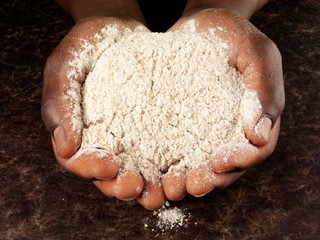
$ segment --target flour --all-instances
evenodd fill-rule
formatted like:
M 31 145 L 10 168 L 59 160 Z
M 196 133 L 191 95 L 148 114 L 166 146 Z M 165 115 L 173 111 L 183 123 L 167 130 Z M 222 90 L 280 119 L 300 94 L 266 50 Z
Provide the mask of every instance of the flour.
M 147 222 L 143 224 L 145 228 L 149 228 L 155 235 L 154 237 L 156 238 L 161 235 L 167 235 L 168 238 L 172 238 L 171 232 L 181 230 L 182 228 L 186 229 L 192 224 L 197 225 L 197 221 L 196 223 L 190 212 L 189 213 L 185 207 L 185 209 L 181 209 L 177 207 L 171 207 L 169 202 L 167 201 L 160 209 L 154 210 L 152 214 L 152 218 L 146 218 Z
M 65 98 L 69 103 L 69 108 L 67 114 L 64 116 L 71 119 L 70 123 L 74 132 L 75 131 L 79 137 L 83 128 L 82 116 L 81 103 L 81 78 L 85 73 L 86 69 L 90 69 L 96 62 L 103 52 L 116 42 L 124 34 L 128 33 L 130 31 L 127 29 L 121 29 L 117 26 L 110 26 L 110 27 L 102 29 L 100 34 L 96 34 L 93 38 L 90 43 L 84 39 L 80 39 L 81 45 L 81 50 L 69 52 L 72 56 L 70 61 L 68 63 L 70 67 L 66 77 L 70 80 L 69 81 L 68 91 L 66 93 Z
M 179 31 L 163 33 L 152 33 L 147 28 L 140 26 L 133 30 L 126 29 L 118 32 L 116 26 L 107 26 L 100 35 L 95 36 L 101 41 L 94 48 L 86 46 L 87 54 L 95 54 L 90 59 L 93 69 L 89 74 L 81 90 L 83 122 L 82 143 L 80 151 L 95 148 L 102 148 L 116 156 L 120 165 L 124 169 L 136 170 L 141 173 L 146 180 L 152 180 L 159 179 L 164 173 L 173 168 L 181 168 L 189 170 L 207 161 L 217 148 L 228 143 L 247 143 L 243 130 L 243 116 L 246 112 L 243 100 L 245 89 L 242 75 L 233 68 L 229 66 L 226 45 L 211 32 L 205 33 L 197 33 L 191 22 L 188 27 Z M 70 77 L 75 76 L 79 69 L 70 73 Z M 252 116 L 256 111 L 254 108 L 248 110 Z
M 259 119 L 258 119 L 261 115 L 262 111 L 262 107 L 258 98 L 258 96 L 256 92 L 252 90 L 246 88 L 242 97 L 242 101 L 240 106 L 240 110 L 242 118 L 243 123 L 252 128 L 255 126 Z
M 187 226 L 188 216 L 180 209 L 176 207 L 172 208 L 162 208 L 157 214 L 157 219 L 156 226 L 163 231 L 181 227 L 185 227 Z

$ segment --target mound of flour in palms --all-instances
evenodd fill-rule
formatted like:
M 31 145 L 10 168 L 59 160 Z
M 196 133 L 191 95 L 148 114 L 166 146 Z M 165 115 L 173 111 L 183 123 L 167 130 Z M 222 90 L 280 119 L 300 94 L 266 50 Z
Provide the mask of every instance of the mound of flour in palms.
M 83 117 L 84 125 L 81 150 L 92 148 L 102 148 L 112 152 L 123 169 L 137 170 L 148 180 L 153 180 L 159 178 L 170 169 L 179 168 L 190 169 L 207 161 L 216 148 L 229 142 L 243 143 L 248 141 L 244 135 L 240 109 L 242 99 L 245 89 L 242 75 L 228 64 L 227 50 L 224 43 L 217 38 L 212 31 L 204 33 L 180 31 L 161 33 L 153 33 L 141 26 L 133 30 L 126 30 L 125 33 L 106 28 L 107 36 L 116 40 L 103 51 L 81 89 Z

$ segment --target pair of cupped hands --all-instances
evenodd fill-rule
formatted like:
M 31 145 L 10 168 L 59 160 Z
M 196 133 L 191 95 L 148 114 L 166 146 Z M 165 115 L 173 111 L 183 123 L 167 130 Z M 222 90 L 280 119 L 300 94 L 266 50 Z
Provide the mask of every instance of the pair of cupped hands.
M 275 44 L 238 13 L 225 9 L 204 9 L 195 11 L 180 18 L 168 31 L 174 31 L 180 29 L 188 20 L 195 19 L 197 31 L 208 31 L 211 27 L 216 29 L 215 35 L 228 44 L 229 64 L 234 67 L 243 74 L 246 88 L 256 91 L 261 104 L 261 114 L 251 121 L 256 125 L 260 124 L 259 129 L 254 127 L 244 124 L 244 132 L 249 142 L 247 147 L 223 146 L 209 160 L 210 165 L 201 165 L 194 168 L 188 173 L 182 170 L 170 171 L 157 181 L 146 181 L 138 172 L 120 169 L 111 154 L 99 154 L 100 148 L 82 155 L 76 154 L 81 145 L 81 131 L 76 131 L 72 125 L 72 116 L 71 112 L 73 102 L 65 96 L 70 89 L 68 74 L 70 66 L 68 62 L 73 60 L 73 52 L 81 50 L 83 40 L 95 45 L 98 38 L 94 38 L 106 25 L 116 24 L 123 28 L 133 29 L 142 23 L 138 21 L 113 17 L 93 16 L 79 20 L 50 56 L 47 61 L 44 72 L 42 115 L 45 125 L 52 135 L 53 150 L 58 161 L 64 168 L 86 179 L 94 180 L 93 182 L 105 195 L 123 200 L 135 199 L 147 209 L 155 209 L 161 207 L 167 199 L 175 201 L 180 200 L 188 193 L 194 196 L 202 196 L 210 192 L 214 189 L 224 189 L 235 181 L 250 167 L 257 164 L 267 158 L 274 150 L 278 138 L 280 123 L 280 118 L 284 105 L 284 92 L 281 56 Z M 78 73 L 76 81 L 83 84 L 92 67 L 88 64 L 84 70 Z M 226 157 L 224 153 L 230 151 L 234 152 Z

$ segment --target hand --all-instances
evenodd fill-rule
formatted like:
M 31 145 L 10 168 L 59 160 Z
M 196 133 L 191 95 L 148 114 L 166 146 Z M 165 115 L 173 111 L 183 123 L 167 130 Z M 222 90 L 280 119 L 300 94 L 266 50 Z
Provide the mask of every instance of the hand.
M 246 128 L 246 135 L 253 142 L 252 147 L 257 148 L 258 152 L 254 154 L 235 152 L 236 158 L 228 158 L 227 165 L 222 162 L 219 166 L 219 161 L 211 161 L 212 169 L 204 166 L 192 170 L 187 177 L 186 173 L 179 175 L 166 175 L 162 182 L 144 182 L 142 176 L 136 172 L 120 170 L 112 155 L 104 150 L 98 149 L 80 154 L 76 152 L 81 144 L 82 121 L 80 109 L 80 100 L 77 102 L 71 101 L 70 94 L 79 94 L 81 86 L 84 82 L 87 74 L 91 70 L 94 57 L 89 58 L 78 66 L 76 73 L 71 74 L 70 65 L 76 58 L 82 55 L 84 41 L 93 45 L 97 44 L 98 39 L 94 38 L 95 34 L 100 32 L 107 24 L 118 24 L 122 27 L 133 28 L 145 21 L 135 17 L 138 21 L 123 21 L 123 17 L 129 14 L 121 14 L 120 18 L 99 16 L 104 13 L 102 8 L 98 8 L 98 16 L 90 17 L 85 13 L 82 19 L 83 12 L 76 11 L 72 15 L 77 23 L 48 59 L 44 73 L 43 101 L 42 112 L 43 119 L 52 136 L 53 149 L 58 162 L 66 169 L 82 177 L 89 179 L 96 179 L 95 184 L 100 190 L 108 196 L 124 200 L 129 200 L 135 198 L 146 208 L 153 209 L 160 207 L 166 199 L 177 200 L 183 198 L 187 191 L 196 196 L 204 195 L 215 187 L 226 187 L 238 178 L 243 172 L 228 172 L 235 169 L 243 169 L 266 158 L 273 150 L 276 142 L 279 129 L 279 118 L 283 105 L 283 92 L 282 75 L 278 70 L 279 79 L 274 78 L 273 86 L 271 80 L 276 74 L 264 79 L 252 74 L 256 68 L 253 63 L 251 73 L 249 70 L 251 65 L 237 69 L 247 73 L 249 80 L 251 75 L 258 78 L 255 83 L 261 83 L 261 90 L 258 94 L 263 107 L 262 112 L 273 120 L 274 125 L 267 141 L 250 128 Z M 240 20 L 236 17 L 215 13 L 205 13 L 199 12 L 199 14 L 193 14 L 192 17 L 200 21 L 199 30 L 204 30 L 211 26 L 206 26 L 208 19 L 218 20 L 224 17 Z M 236 61 L 247 52 L 241 51 L 233 57 L 232 51 L 230 51 L 230 63 L 238 67 L 241 61 Z M 245 43 L 239 44 L 227 34 L 221 33 L 221 38 L 234 40 L 234 47 L 241 46 L 245 49 Z M 241 24 L 235 20 L 226 25 L 231 29 Z M 179 27 L 188 18 L 182 18 L 171 30 Z M 270 52 L 268 56 L 269 61 L 274 60 L 274 56 Z M 216 159 L 221 159 L 222 148 L 221 152 L 217 152 Z M 256 62 L 264 67 L 265 60 Z M 281 71 L 281 59 L 280 65 L 275 68 Z M 251 156 L 242 162 L 241 158 Z M 257 90 L 259 85 L 251 86 Z M 280 94 L 273 93 L 276 88 Z M 273 108 L 277 109 L 278 104 L 278 111 L 272 112 Z M 200 180 L 201 186 L 195 183 Z M 263 92 L 266 88 L 268 94 Z M 273 65 L 268 65 L 270 70 Z M 94 11 L 90 8 L 90 14 Z M 253 59 L 249 55 L 248 60 Z M 278 101 L 274 97 L 278 95 Z M 263 50 L 265 45 L 260 46 Z M 220 171 L 225 173 L 216 173 Z
M 95 185 L 108 196 L 113 196 L 125 200 L 135 198 L 142 192 L 144 185 L 142 177 L 138 173 L 131 171 L 119 171 L 119 166 L 114 160 L 112 155 L 105 151 L 100 149 L 96 149 L 79 154 L 77 152 L 81 144 L 82 122 L 80 103 L 80 95 L 77 102 L 69 95 L 76 95 L 80 93 L 80 87 L 84 83 L 86 76 L 90 71 L 95 60 L 95 54 L 86 54 L 87 49 L 82 45 L 93 46 L 98 45 L 99 41 L 94 35 L 101 34 L 101 30 L 108 24 L 114 25 L 117 24 L 120 28 L 134 28 L 141 23 L 134 21 L 126 21 L 115 18 L 105 17 L 90 17 L 82 20 L 78 22 L 49 57 L 45 66 L 44 77 L 42 116 L 45 124 L 52 135 L 52 142 L 55 155 L 59 163 L 66 169 L 82 177 L 89 179 L 104 179 L 99 181 L 95 181 Z M 96 53 L 96 49 L 90 49 Z M 87 55 L 83 60 L 79 59 Z M 103 181 L 106 179 L 113 179 L 108 181 Z M 78 65 L 75 64 L 78 60 Z
M 247 20 L 229 9 L 217 8 L 213 9 L 199 10 L 189 12 L 176 23 L 169 31 L 174 31 L 180 29 L 188 20 L 195 19 L 198 32 L 208 32 L 208 29 L 215 28 L 215 34 L 222 40 L 228 44 L 229 64 L 234 67 L 243 74 L 246 88 L 255 91 L 261 104 L 260 112 L 256 115 L 244 122 L 244 132 L 250 143 L 246 144 L 228 144 L 217 149 L 210 160 L 210 166 L 204 165 L 191 170 L 189 174 L 175 174 L 175 172 L 168 173 L 163 180 L 164 191 L 167 198 L 171 200 L 179 200 L 183 198 L 187 192 L 195 196 L 202 196 L 210 192 L 215 188 L 224 188 L 228 186 L 238 179 L 248 168 L 264 160 L 273 152 L 278 138 L 280 123 L 280 116 L 284 107 L 284 91 L 281 56 L 275 44 L 257 29 Z M 249 17 L 252 11 L 247 11 Z

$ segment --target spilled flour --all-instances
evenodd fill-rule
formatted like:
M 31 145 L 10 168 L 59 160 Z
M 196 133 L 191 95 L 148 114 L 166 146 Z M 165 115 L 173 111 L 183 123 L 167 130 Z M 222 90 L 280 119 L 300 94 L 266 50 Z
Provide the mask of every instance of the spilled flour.
M 257 99 L 256 94 L 245 90 L 243 79 L 242 75 L 233 68 L 229 66 L 226 45 L 215 36 L 213 30 L 203 34 L 195 32 L 194 22 L 190 22 L 188 28 L 173 32 L 159 33 L 152 33 L 147 28 L 140 26 L 133 30 L 126 29 L 119 32 L 116 26 L 107 26 L 103 31 L 103 36 L 108 36 L 95 48 L 94 69 L 88 74 L 85 84 L 81 87 L 82 110 L 84 126 L 83 130 L 81 151 L 93 148 L 102 148 L 113 153 L 122 168 L 139 171 L 147 181 L 161 178 L 162 174 L 176 168 L 183 168 L 188 170 L 208 160 L 216 148 L 227 143 L 247 143 L 243 130 L 243 113 L 245 108 L 244 95 L 254 95 L 249 99 Z M 257 103 L 252 111 L 258 108 Z
M 162 209 L 157 215 L 157 219 L 156 226 L 163 231 L 166 230 L 182 227 L 186 227 L 187 225 L 187 221 L 188 219 L 186 214 L 180 209 L 176 207 L 172 208 Z
M 160 234 L 163 235 L 171 232 L 172 230 L 175 231 L 181 230 L 181 228 L 187 228 L 191 224 L 197 225 L 197 222 L 195 222 L 190 213 L 185 209 L 181 210 L 180 208 L 176 207 L 170 207 L 170 203 L 167 201 L 162 207 L 157 210 L 153 211 L 153 216 L 152 220 L 153 220 L 151 224 L 144 224 L 145 229 L 146 228 L 150 228 L 152 232 L 156 233 L 155 234 L 155 237 L 158 237 Z

